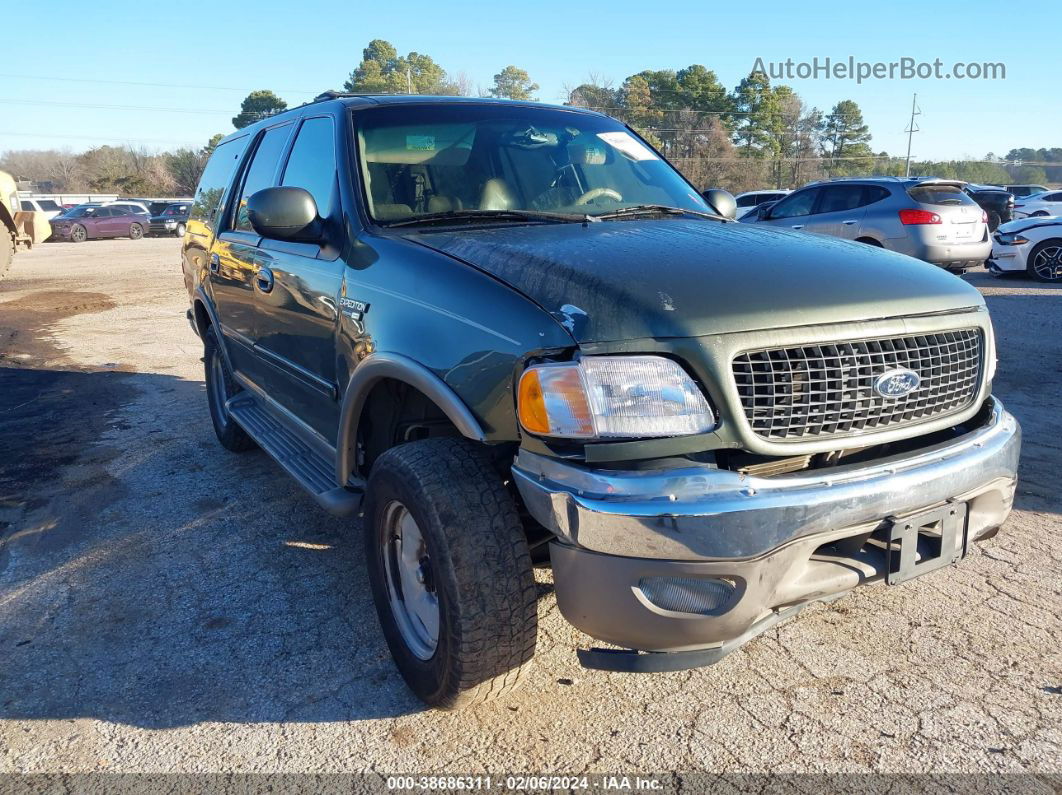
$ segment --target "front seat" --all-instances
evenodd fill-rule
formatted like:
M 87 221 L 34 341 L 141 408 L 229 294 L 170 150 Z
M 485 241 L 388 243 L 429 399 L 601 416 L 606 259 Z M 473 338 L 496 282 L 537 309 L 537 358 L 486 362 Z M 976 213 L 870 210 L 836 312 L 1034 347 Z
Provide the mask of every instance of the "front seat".
M 478 208 L 482 210 L 506 210 L 515 208 L 518 204 L 515 195 L 504 179 L 494 178 L 489 180 L 484 184 L 481 194 Z

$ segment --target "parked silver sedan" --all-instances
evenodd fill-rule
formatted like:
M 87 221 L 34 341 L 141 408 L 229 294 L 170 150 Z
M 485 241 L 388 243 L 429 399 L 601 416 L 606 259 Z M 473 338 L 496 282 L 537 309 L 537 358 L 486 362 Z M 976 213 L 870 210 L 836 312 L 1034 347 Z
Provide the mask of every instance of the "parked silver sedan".
M 811 183 L 769 206 L 760 208 L 756 215 L 743 220 L 750 223 L 763 223 L 858 241 L 906 254 L 951 270 L 960 271 L 982 264 L 990 255 L 992 246 L 985 212 L 962 190 L 964 182 L 931 178 L 907 179 L 891 177 L 851 178 Z

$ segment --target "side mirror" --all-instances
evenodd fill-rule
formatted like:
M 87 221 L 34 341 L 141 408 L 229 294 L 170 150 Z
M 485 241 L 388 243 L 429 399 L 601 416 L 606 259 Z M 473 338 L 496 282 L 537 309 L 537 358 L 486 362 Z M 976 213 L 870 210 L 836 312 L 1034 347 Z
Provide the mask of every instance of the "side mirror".
M 320 242 L 323 231 L 323 223 L 319 216 L 316 204 L 311 194 L 302 188 L 294 187 L 269 187 L 254 193 L 247 201 L 248 218 L 255 232 L 265 238 L 298 242 Z
M 702 194 L 703 198 L 715 209 L 718 214 L 730 219 L 736 219 L 737 207 L 735 199 L 733 195 L 727 191 L 715 188 L 706 190 Z

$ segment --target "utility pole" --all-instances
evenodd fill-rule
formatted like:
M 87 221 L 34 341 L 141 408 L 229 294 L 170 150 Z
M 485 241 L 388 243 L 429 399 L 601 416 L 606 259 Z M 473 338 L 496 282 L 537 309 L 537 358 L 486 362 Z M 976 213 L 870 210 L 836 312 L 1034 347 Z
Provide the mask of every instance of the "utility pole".
M 913 94 L 910 123 L 905 131 L 908 133 L 908 142 L 906 162 L 906 178 L 910 177 L 911 154 L 912 138 L 914 133 L 920 131 L 915 122 L 915 116 L 920 114 L 920 110 L 916 106 L 917 94 Z
M 407 74 L 406 72 L 407 80 L 407 94 L 412 94 L 411 68 L 407 67 Z

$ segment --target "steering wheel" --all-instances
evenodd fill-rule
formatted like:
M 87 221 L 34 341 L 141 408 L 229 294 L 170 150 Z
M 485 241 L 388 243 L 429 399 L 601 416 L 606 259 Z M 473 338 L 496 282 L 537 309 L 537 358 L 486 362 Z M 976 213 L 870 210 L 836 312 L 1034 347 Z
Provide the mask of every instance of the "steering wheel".
M 594 188 L 583 193 L 574 203 L 577 206 L 585 205 L 597 198 L 605 196 L 618 202 L 623 200 L 623 197 L 615 190 L 608 188 Z

